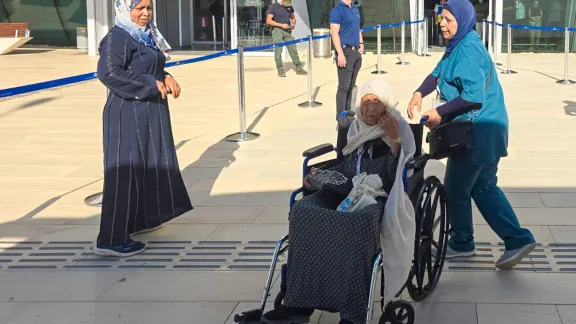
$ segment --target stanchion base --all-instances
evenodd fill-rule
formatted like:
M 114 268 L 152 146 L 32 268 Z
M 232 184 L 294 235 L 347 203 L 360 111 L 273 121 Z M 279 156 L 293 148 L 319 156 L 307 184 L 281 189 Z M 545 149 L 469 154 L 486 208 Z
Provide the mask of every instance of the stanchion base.
M 299 107 L 308 108 L 313 108 L 317 107 L 322 106 L 322 103 L 314 101 L 308 101 L 298 104 Z
M 384 71 L 377 70 L 372 72 L 370 73 L 372 74 L 385 74 L 388 72 Z
M 565 84 L 567 85 L 576 83 L 575 81 L 569 80 L 560 80 L 555 82 L 558 84 Z
M 396 65 L 408 65 L 411 63 L 404 61 L 400 61 L 402 62 L 397 62 Z
M 505 70 L 501 72 L 503 73 L 501 74 L 515 74 L 519 73 L 517 71 L 509 70 Z
M 243 142 L 252 140 L 256 139 L 261 136 L 259 135 L 261 134 L 251 132 L 247 132 L 243 133 L 239 132 L 227 136 L 224 138 L 228 141 L 233 142 Z

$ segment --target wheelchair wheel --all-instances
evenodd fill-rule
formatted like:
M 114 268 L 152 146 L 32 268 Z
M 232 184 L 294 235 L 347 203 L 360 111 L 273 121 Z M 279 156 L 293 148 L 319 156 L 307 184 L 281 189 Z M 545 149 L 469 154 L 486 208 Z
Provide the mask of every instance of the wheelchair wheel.
M 421 301 L 428 297 L 435 289 L 440 278 L 443 269 L 447 247 L 449 231 L 449 222 L 448 215 L 446 211 L 446 199 L 443 185 L 437 177 L 433 176 L 429 176 L 425 181 L 420 191 L 416 205 L 416 233 L 413 265 L 406 286 L 410 296 L 415 301 Z
M 395 302 L 391 302 L 386 306 L 380 319 L 378 324 L 413 324 L 415 319 L 415 312 L 413 306 L 409 303 L 405 301 L 397 301 Z

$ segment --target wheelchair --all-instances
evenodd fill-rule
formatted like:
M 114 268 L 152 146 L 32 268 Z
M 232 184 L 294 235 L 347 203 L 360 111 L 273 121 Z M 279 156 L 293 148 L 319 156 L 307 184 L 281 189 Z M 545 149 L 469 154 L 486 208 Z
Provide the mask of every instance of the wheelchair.
M 398 298 L 406 290 L 413 301 L 419 302 L 424 300 L 433 293 L 438 284 L 443 268 L 448 244 L 449 226 L 448 214 L 446 210 L 446 199 L 443 185 L 437 177 L 433 176 L 424 177 L 424 169 L 431 156 L 421 153 L 423 130 L 422 120 L 420 124 L 410 124 L 416 146 L 416 152 L 413 159 L 404 167 L 403 178 L 406 192 L 414 207 L 415 212 L 416 230 L 413 261 L 407 280 L 395 297 Z M 373 308 L 375 296 L 375 287 L 379 272 L 381 276 L 380 290 L 382 315 L 378 324 L 413 324 L 415 319 L 415 312 L 413 307 L 409 302 L 402 300 L 391 301 L 384 305 L 384 285 L 385 275 L 382 269 L 383 256 L 380 248 L 374 258 L 368 304 L 366 310 L 366 324 L 371 324 L 373 317 Z M 339 119 L 338 135 L 336 148 L 331 144 L 323 144 L 307 150 L 303 154 L 303 176 L 307 174 L 312 167 L 323 168 L 338 164 L 343 158 L 341 151 L 345 147 L 348 129 L 354 117 L 354 113 L 350 111 L 344 111 Z M 241 324 L 255 324 L 260 323 L 270 291 L 279 257 L 283 255 L 289 248 L 289 238 L 287 234 L 276 243 L 264 290 L 259 309 L 248 310 L 234 316 L 234 322 Z M 280 290 L 274 301 L 274 308 L 281 307 L 286 292 L 287 284 L 286 276 L 287 270 L 287 262 L 280 267 Z M 324 155 L 336 151 L 337 159 L 310 165 L 310 161 Z M 307 190 L 303 186 L 292 193 L 290 199 L 290 211 L 296 201 L 296 197 L 300 194 L 307 195 Z M 322 309 L 334 313 L 338 310 Z M 348 120 L 344 124 L 341 120 Z

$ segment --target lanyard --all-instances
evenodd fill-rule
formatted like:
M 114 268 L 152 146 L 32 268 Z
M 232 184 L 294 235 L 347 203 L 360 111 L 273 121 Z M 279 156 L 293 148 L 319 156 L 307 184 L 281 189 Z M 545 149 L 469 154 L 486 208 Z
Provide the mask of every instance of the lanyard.
M 358 156 L 357 162 L 356 175 L 359 175 L 361 170 L 361 164 L 362 156 L 364 152 L 363 148 L 358 148 L 357 152 Z M 373 143 L 371 143 L 369 149 L 368 147 L 368 151 L 370 159 L 372 159 L 373 155 Z

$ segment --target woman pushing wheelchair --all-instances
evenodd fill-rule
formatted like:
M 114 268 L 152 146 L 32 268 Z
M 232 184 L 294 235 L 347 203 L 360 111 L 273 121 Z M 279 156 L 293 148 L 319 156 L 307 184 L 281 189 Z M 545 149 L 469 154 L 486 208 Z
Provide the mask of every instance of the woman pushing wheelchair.
M 355 119 L 347 132 L 347 144 L 342 150 L 343 156 L 336 164 L 326 168 L 313 169 L 303 180 L 308 193 L 293 205 L 289 218 L 289 241 L 286 291 L 283 304 L 263 315 L 262 322 L 270 324 L 291 323 L 308 323 L 315 308 L 340 313 L 341 324 L 364 324 L 366 320 L 366 308 L 371 287 L 374 261 L 380 250 L 385 254 L 383 265 L 386 275 L 386 288 L 389 296 L 398 292 L 408 277 L 413 254 L 415 229 L 414 210 L 404 191 L 402 177 L 404 166 L 413 155 L 415 150 L 414 137 L 409 125 L 395 108 L 397 104 L 391 89 L 386 82 L 380 79 L 371 79 L 359 89 Z
M 490 56 L 475 30 L 475 9 L 469 0 L 450 0 L 443 6 L 441 28 L 444 38 L 448 40 L 446 52 L 436 67 L 414 94 L 408 108 L 408 118 L 413 118 L 415 105 L 420 112 L 422 105 L 422 98 L 432 93 L 435 89 L 439 92 L 432 109 L 422 114 L 427 120 L 425 125 L 431 128 L 430 152 L 433 158 L 436 153 L 448 158 L 444 184 L 451 227 L 450 237 L 446 258 L 473 256 L 476 251 L 474 241 L 471 199 L 473 199 L 485 220 L 505 244 L 505 252 L 496 263 L 496 267 L 503 270 L 513 268 L 535 248 L 535 240 L 530 230 L 522 228 L 506 196 L 497 185 L 497 169 L 500 158 L 507 156 L 508 128 L 508 120 L 503 92 Z M 441 132 L 443 140 L 437 143 L 438 152 L 434 152 L 435 134 Z M 468 148 L 460 152 L 453 152 L 448 148 L 455 145 Z M 461 141 L 466 138 L 468 143 Z

